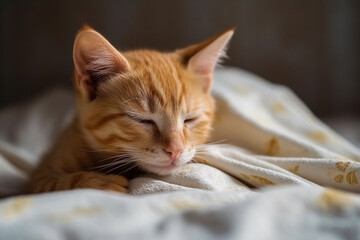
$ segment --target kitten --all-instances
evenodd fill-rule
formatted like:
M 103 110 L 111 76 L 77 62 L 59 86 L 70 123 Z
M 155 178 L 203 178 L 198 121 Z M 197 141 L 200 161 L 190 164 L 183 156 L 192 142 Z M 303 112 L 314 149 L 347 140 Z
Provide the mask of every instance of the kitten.
M 74 87 L 76 91 L 77 103 L 77 113 L 71 125 L 67 128 L 53 147 L 44 157 L 39 166 L 32 175 L 31 191 L 35 193 L 82 188 L 90 188 L 126 192 L 127 180 L 124 176 L 109 173 L 116 173 L 116 169 L 129 169 L 135 167 L 161 175 L 167 175 L 192 160 L 195 154 L 197 146 L 206 142 L 214 114 L 214 101 L 210 94 L 214 69 L 218 61 L 224 54 L 224 50 L 233 33 L 232 29 L 198 44 L 182 49 L 167 53 L 149 50 L 141 50 L 118 52 L 102 35 L 86 25 L 78 33 L 74 43 L 73 56 L 75 67 Z

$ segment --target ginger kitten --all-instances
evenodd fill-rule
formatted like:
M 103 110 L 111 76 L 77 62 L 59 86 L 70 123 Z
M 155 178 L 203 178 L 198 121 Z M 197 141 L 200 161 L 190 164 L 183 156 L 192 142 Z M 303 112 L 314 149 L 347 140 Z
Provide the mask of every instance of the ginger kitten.
M 75 68 L 74 86 L 77 98 L 77 113 L 72 123 L 63 133 L 50 151 L 44 156 L 42 161 L 32 176 L 31 191 L 35 193 L 82 188 L 90 188 L 126 192 L 127 180 L 123 175 L 115 174 L 117 169 L 121 169 L 120 174 L 134 167 L 150 172 L 162 175 L 167 175 L 192 160 L 196 152 L 197 146 L 206 142 L 210 130 L 214 112 L 214 101 L 210 94 L 214 69 L 218 61 L 224 54 L 224 50 L 233 33 L 232 29 L 198 44 L 182 49 L 167 53 L 150 50 L 139 50 L 119 52 L 101 35 L 90 27 L 85 26 L 78 33 L 74 43 L 73 56 Z

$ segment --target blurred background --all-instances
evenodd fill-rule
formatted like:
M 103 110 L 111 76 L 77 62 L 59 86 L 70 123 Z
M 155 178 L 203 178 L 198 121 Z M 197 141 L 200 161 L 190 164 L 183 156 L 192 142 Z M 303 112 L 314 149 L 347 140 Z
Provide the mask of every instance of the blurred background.
M 72 45 L 77 31 L 85 22 L 100 32 L 112 43 L 121 50 L 140 48 L 154 48 L 167 51 L 201 41 L 228 28 L 236 26 L 237 30 L 228 52 L 229 58 L 224 64 L 242 68 L 253 72 L 272 82 L 287 85 L 304 101 L 315 114 L 335 127 L 339 118 L 360 126 L 359 118 L 360 108 L 360 0 L 315 0 L 309 1 L 289 0 L 179 0 L 173 1 L 165 0 L 69 1 L 13 1 L 1 1 L 0 6 L 1 11 L 0 26 L 1 35 L 0 44 L 0 109 L 7 105 L 27 100 L 55 86 L 71 86 L 71 78 L 73 70 L 72 53 Z

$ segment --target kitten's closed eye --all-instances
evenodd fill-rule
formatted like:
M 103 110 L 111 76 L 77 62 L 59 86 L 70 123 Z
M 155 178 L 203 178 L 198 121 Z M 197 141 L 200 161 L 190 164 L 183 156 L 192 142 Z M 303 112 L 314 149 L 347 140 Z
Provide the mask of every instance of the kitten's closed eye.
M 137 116 L 129 114 L 127 114 L 128 117 L 134 121 L 138 122 L 139 123 L 151 125 L 149 124 L 156 124 L 154 120 L 150 119 L 144 118 Z M 184 123 L 190 123 L 195 122 L 198 118 L 198 116 L 191 116 L 189 117 L 184 119 Z
M 156 123 L 153 120 L 149 119 L 144 119 L 140 117 L 131 115 L 129 114 L 127 114 L 128 117 L 133 120 L 139 123 L 145 124 L 148 125 L 153 125 Z
M 197 121 L 201 115 L 201 113 L 199 112 L 192 112 L 185 114 L 184 119 L 184 124 L 189 124 L 193 123 Z
M 189 118 L 184 120 L 184 123 L 190 123 L 195 121 L 195 119 L 196 121 L 198 117 L 192 117 L 194 118 Z
M 156 123 L 152 120 L 146 119 L 139 119 L 137 120 L 139 123 L 148 124 L 154 124 Z

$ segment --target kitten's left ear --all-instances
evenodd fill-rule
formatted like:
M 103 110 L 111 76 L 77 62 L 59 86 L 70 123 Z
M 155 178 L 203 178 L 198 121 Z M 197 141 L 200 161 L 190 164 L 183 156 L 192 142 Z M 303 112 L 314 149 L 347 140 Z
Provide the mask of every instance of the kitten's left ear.
M 122 73 L 130 69 L 130 65 L 124 56 L 118 51 L 100 34 L 88 26 L 84 26 L 78 33 L 74 44 L 73 55 L 75 67 L 75 76 L 76 86 L 86 100 L 92 100 L 96 97 L 98 85 L 104 82 L 116 73 Z
M 221 58 L 225 56 L 226 47 L 234 32 L 234 27 L 233 29 L 228 30 L 205 41 L 188 47 L 184 49 L 179 51 L 179 52 L 182 57 L 183 63 L 187 66 L 189 70 L 193 72 L 201 78 L 203 82 L 203 88 L 205 92 L 209 92 L 211 88 L 213 79 L 213 74 L 215 67 Z

